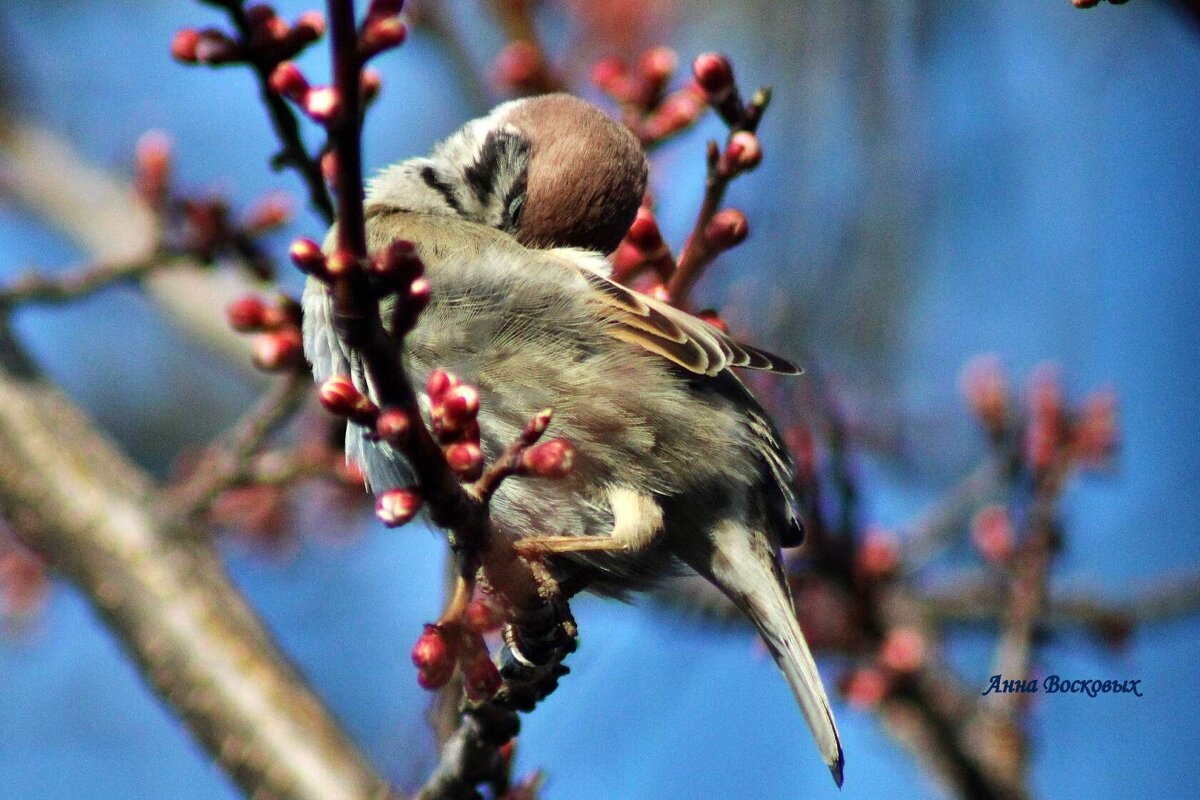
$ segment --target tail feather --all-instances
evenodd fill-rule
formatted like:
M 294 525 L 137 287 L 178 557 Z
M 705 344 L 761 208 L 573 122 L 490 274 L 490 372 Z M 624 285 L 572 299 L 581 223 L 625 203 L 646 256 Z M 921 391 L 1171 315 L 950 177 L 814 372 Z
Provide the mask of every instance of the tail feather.
M 763 534 L 751 531 L 735 521 L 725 521 L 714 527 L 710 542 L 712 549 L 699 559 L 688 558 L 691 566 L 715 584 L 748 616 L 758 629 L 789 685 L 812 732 L 821 755 L 839 788 L 843 781 L 844 755 L 838 732 L 818 670 L 795 615 L 790 596 L 785 584 L 776 551 Z

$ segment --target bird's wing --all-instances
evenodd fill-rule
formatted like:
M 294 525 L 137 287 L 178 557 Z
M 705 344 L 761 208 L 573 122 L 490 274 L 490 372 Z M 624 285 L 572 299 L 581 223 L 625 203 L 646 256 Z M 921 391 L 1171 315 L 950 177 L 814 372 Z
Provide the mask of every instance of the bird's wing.
M 597 258 L 581 251 L 561 249 L 548 252 L 579 269 L 589 285 L 599 314 L 611 322 L 610 332 L 613 337 L 634 344 L 663 357 L 693 373 L 714 376 L 732 366 L 792 375 L 800 374 L 801 370 L 789 360 L 737 341 L 714 326 L 677 308 L 614 282 L 590 263 Z

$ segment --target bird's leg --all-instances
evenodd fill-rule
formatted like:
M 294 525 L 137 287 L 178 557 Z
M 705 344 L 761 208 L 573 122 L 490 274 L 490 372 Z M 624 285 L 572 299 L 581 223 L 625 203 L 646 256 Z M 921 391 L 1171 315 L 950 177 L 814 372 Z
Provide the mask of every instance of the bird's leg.
M 614 521 L 611 533 L 607 536 L 564 536 L 538 536 L 523 538 L 513 544 L 519 554 L 527 558 L 536 558 L 544 555 L 579 552 L 635 552 L 646 549 L 656 539 L 663 529 L 662 511 L 657 501 L 650 496 L 627 487 L 615 487 L 609 491 L 609 499 Z

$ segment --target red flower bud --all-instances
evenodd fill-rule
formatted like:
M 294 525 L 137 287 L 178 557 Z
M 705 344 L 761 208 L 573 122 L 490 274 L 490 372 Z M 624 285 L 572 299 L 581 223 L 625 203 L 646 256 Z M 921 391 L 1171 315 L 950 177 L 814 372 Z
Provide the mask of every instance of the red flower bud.
M 546 69 L 540 49 L 533 43 L 527 40 L 516 40 L 505 46 L 497 56 L 493 69 L 498 84 L 507 89 L 519 89 L 534 86 Z
M 246 295 L 235 300 L 228 305 L 226 309 L 227 320 L 234 330 L 240 332 L 258 332 L 265 329 L 268 307 L 262 299 L 255 295 Z
M 737 209 L 723 209 L 716 213 L 705 228 L 705 237 L 713 248 L 719 251 L 727 250 L 739 244 L 745 240 L 748 234 L 748 224 L 744 213 Z
M 404 240 L 398 240 L 393 242 L 385 249 L 374 254 L 370 263 L 372 271 L 377 275 L 392 281 L 397 285 L 408 284 L 423 274 L 424 268 L 412 242 Z
M 330 150 L 321 156 L 320 165 L 322 175 L 327 184 L 333 187 L 336 183 L 338 166 L 336 151 Z
M 378 71 L 370 68 L 362 70 L 360 77 L 360 95 L 364 106 L 368 105 L 374 101 L 378 96 L 381 90 L 382 82 L 382 77 Z
M 292 326 L 260 335 L 254 342 L 252 358 L 256 366 L 267 371 L 278 371 L 296 369 L 304 363 L 301 332 Z
M 296 267 L 306 274 L 319 278 L 323 277 L 327 278 L 326 259 L 318 243 L 310 239 L 301 238 L 295 240 L 289 248 L 289 256 Z
M 258 200 L 247 213 L 244 226 L 251 233 L 260 233 L 286 224 L 290 219 L 292 210 L 290 198 L 284 192 L 271 192 Z
M 310 89 L 309 83 L 298 67 L 292 61 L 284 61 L 277 65 L 270 75 L 268 81 L 269 87 L 277 93 L 296 101 L 301 101 Z
M 899 673 L 910 673 L 920 668 L 925 661 L 927 654 L 927 643 L 922 633 L 914 627 L 900 627 L 889 631 L 881 647 L 879 661 L 889 668 Z
M 197 48 L 200 37 L 200 32 L 193 28 L 185 28 L 178 31 L 173 38 L 171 44 L 171 56 L 184 63 L 198 63 Z
M 999 504 L 982 508 L 974 517 L 971 528 L 972 540 L 986 561 L 995 564 L 1002 564 L 1010 558 L 1015 548 L 1015 534 L 1007 509 Z
M 401 446 L 406 440 L 411 428 L 411 421 L 406 413 L 396 409 L 389 409 L 381 412 L 376 421 L 376 433 L 380 439 L 395 447 Z
M 360 34 L 359 45 L 359 54 L 361 59 L 366 60 L 386 50 L 394 48 L 403 43 L 407 34 L 407 29 L 404 23 L 394 15 L 386 15 L 367 19 Z
M 417 490 L 410 488 L 399 488 L 385 491 L 378 495 L 376 503 L 376 515 L 388 528 L 397 527 L 405 524 L 415 517 L 421 506 L 421 497 Z
M 685 129 L 695 123 L 700 117 L 705 109 L 704 98 L 694 87 L 686 87 L 673 93 L 663 100 L 656 111 L 646 123 L 646 136 L 652 141 L 660 140 Z
M 339 249 L 328 255 L 325 261 L 325 265 L 328 275 L 335 277 L 346 274 L 358 261 L 350 252 Z
M 666 83 L 674 72 L 677 66 L 677 56 L 671 48 L 663 46 L 659 46 L 646 51 L 641 56 L 638 63 L 638 69 L 644 79 L 651 85 L 660 87 Z
M 462 479 L 468 481 L 473 481 L 478 479 L 482 473 L 483 463 L 483 453 L 478 443 L 471 441 L 453 443 L 445 447 L 445 456 L 448 464 L 452 471 Z
M 546 408 L 534 415 L 532 419 L 528 422 L 522 433 L 522 440 L 528 443 L 532 443 L 538 440 L 544 433 L 548 427 L 553 417 L 553 408 Z
M 961 390 L 970 407 L 985 429 L 992 432 L 1000 432 L 1007 424 L 1010 400 L 1006 377 L 998 359 L 994 356 L 979 356 L 971 360 L 964 368 L 960 380 Z
M 709 52 L 697 56 L 693 63 L 693 73 L 697 82 L 709 97 L 718 96 L 732 89 L 734 85 L 733 69 L 727 57 L 719 53 Z
M 136 186 L 138 193 L 144 201 L 152 205 L 160 205 L 166 197 L 171 171 L 171 141 L 163 132 L 151 130 L 145 133 L 139 138 L 135 148 L 136 176 Z
M 228 63 L 242 59 L 245 54 L 243 46 L 219 30 L 213 29 L 206 29 L 199 32 L 194 51 L 195 58 L 198 62 L 210 65 L 216 65 Z
M 491 600 L 483 598 L 476 598 L 469 603 L 464 612 L 464 621 L 468 628 L 476 633 L 485 634 L 498 630 L 504 621 L 504 609 Z
M 890 689 L 890 679 L 880 670 L 873 667 L 862 667 L 854 670 L 841 684 L 842 693 L 850 704 L 858 708 L 866 710 L 876 707 L 887 695 Z
M 347 376 L 335 375 L 328 378 L 319 388 L 319 399 L 323 407 L 332 414 L 359 422 L 374 421 L 379 411 L 369 399 L 362 394 Z
M 1116 449 L 1119 437 L 1119 430 L 1116 395 L 1108 390 L 1094 395 L 1085 400 L 1082 407 L 1079 420 L 1072 435 L 1072 446 L 1076 455 L 1085 466 L 1097 467 L 1102 466 L 1111 460 Z
M 652 211 L 644 206 L 638 208 L 635 219 L 626 235 L 626 240 L 644 253 L 653 254 L 665 245 L 664 241 Z
M 480 400 L 478 392 L 474 387 L 467 385 L 459 385 L 448 390 L 442 397 L 440 403 L 442 415 L 448 424 L 456 429 L 465 423 L 475 418 L 480 408 Z
M 521 455 L 521 471 L 525 474 L 541 477 L 558 478 L 569 474 L 573 466 L 575 455 L 574 447 L 564 439 L 552 439 L 530 447 Z
M 442 398 L 445 393 L 461 384 L 461 380 L 456 376 L 451 373 L 440 370 L 434 370 L 429 373 L 426 382 L 426 392 L 432 402 L 436 403 Z
M 452 677 L 457 659 L 457 646 L 451 637 L 447 637 L 444 631 L 437 625 L 427 624 L 414 646 L 411 657 L 418 670 L 418 681 L 423 688 L 432 689 L 442 688 Z
M 623 93 L 629 79 L 629 74 L 627 66 L 620 59 L 610 58 L 596 62 L 591 71 L 592 82 L 605 93 L 616 96 Z
M 882 529 L 874 528 L 869 530 L 859 547 L 855 559 L 856 566 L 863 576 L 869 579 L 879 579 L 893 574 L 899 565 L 900 557 L 899 542 L 893 533 Z

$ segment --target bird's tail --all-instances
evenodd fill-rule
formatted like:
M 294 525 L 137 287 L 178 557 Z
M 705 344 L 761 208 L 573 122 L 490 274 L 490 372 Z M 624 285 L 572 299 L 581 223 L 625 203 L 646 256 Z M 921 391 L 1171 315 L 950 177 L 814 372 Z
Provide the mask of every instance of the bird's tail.
M 797 620 L 776 550 L 764 534 L 748 529 L 738 522 L 726 520 L 714 527 L 704 554 L 684 555 L 690 565 L 717 586 L 753 621 L 790 686 L 811 731 L 821 754 L 839 788 L 843 780 L 844 757 L 839 735 L 818 670 Z

